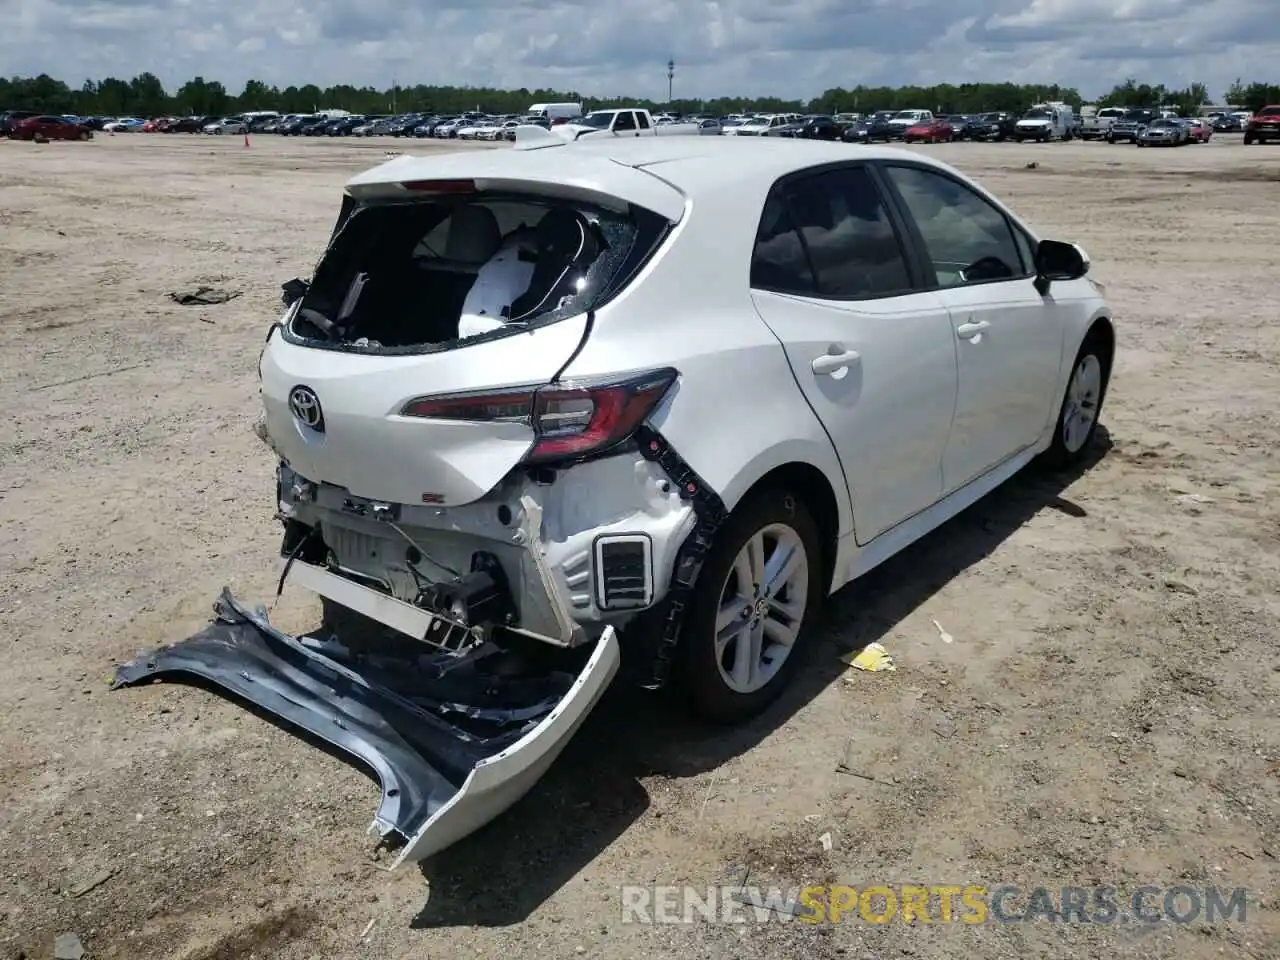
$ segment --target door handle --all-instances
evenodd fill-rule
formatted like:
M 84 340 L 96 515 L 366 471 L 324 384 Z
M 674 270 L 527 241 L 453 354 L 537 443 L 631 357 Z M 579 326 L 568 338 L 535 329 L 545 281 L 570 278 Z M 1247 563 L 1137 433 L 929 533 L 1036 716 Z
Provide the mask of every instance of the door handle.
M 828 353 L 815 358 L 811 363 L 811 368 L 815 374 L 824 375 L 830 375 L 860 360 L 860 353 L 851 350 L 840 353 Z
M 989 321 L 983 320 L 984 321 L 970 322 L 959 325 L 956 329 L 957 335 L 964 339 L 973 340 L 990 327 Z

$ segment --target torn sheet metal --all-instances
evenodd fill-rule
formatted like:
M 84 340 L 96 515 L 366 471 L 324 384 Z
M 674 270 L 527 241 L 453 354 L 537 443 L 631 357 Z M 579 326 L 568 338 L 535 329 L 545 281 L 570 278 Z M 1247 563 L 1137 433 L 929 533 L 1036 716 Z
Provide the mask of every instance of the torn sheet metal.
M 143 655 L 117 669 L 113 689 L 161 677 L 202 682 L 320 740 L 371 772 L 383 789 L 372 827 L 398 854 L 392 866 L 420 860 L 460 840 L 510 807 L 541 777 L 600 698 L 618 670 L 619 648 L 613 628 L 606 629 L 578 672 L 501 675 L 488 667 L 505 655 L 491 644 L 465 656 L 425 654 L 415 661 L 367 656 L 347 660 L 340 645 L 290 636 L 270 625 L 264 611 L 250 611 L 224 590 L 215 605 L 215 621 L 191 638 Z

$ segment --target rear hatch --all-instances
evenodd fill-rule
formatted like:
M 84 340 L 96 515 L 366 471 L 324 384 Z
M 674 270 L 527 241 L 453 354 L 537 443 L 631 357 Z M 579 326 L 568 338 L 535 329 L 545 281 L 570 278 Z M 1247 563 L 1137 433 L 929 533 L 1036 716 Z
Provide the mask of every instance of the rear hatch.
M 665 240 L 672 219 L 633 202 L 561 182 L 437 179 L 381 184 L 374 178 L 371 190 L 351 199 L 307 292 L 269 338 L 260 366 L 267 435 L 281 458 L 308 480 L 336 484 L 361 497 L 407 504 L 460 505 L 482 497 L 519 463 L 536 439 L 527 400 L 530 390 L 556 379 L 589 333 L 589 315 L 619 293 Z M 679 211 L 672 189 L 653 176 L 601 157 L 599 161 L 627 195 L 658 194 L 653 205 Z M 549 150 L 512 156 L 534 170 L 550 164 Z

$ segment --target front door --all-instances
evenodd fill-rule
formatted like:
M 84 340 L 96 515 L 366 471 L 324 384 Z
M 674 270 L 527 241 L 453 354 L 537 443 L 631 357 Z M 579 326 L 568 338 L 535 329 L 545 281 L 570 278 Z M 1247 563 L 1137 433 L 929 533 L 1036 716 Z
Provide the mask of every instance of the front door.
M 1036 290 L 1030 243 L 1004 213 L 966 185 L 938 170 L 897 163 L 881 167 L 910 215 L 923 258 L 934 272 L 935 288 L 951 315 L 952 334 L 958 354 L 958 392 L 953 425 L 943 460 L 944 493 L 953 492 L 1041 438 L 1055 406 L 1063 337 L 1060 307 Z
M 941 461 L 947 442 L 958 383 L 950 313 L 938 292 L 923 292 L 873 177 L 865 166 L 853 165 L 781 181 L 766 202 L 752 263 L 752 296 L 759 314 L 781 342 L 801 390 L 825 428 L 841 461 L 853 506 L 856 540 L 862 544 L 936 502 L 941 496 Z

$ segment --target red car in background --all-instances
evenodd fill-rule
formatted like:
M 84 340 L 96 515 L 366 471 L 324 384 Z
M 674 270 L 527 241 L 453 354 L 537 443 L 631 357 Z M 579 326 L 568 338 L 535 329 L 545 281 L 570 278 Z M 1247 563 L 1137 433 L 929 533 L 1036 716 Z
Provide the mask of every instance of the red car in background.
M 954 141 L 956 137 L 955 128 L 949 123 L 936 117 L 911 126 L 904 133 L 904 143 L 927 142 L 933 143 Z
M 21 120 L 10 129 L 9 138 L 19 140 L 32 140 L 40 142 L 55 140 L 73 140 L 86 141 L 92 138 L 93 132 L 91 128 L 85 125 L 63 117 L 48 115 L 42 115 Z
M 1188 123 L 1191 141 L 1197 143 L 1206 143 L 1210 141 L 1213 131 L 1213 127 L 1207 120 L 1199 118 L 1192 118 Z

